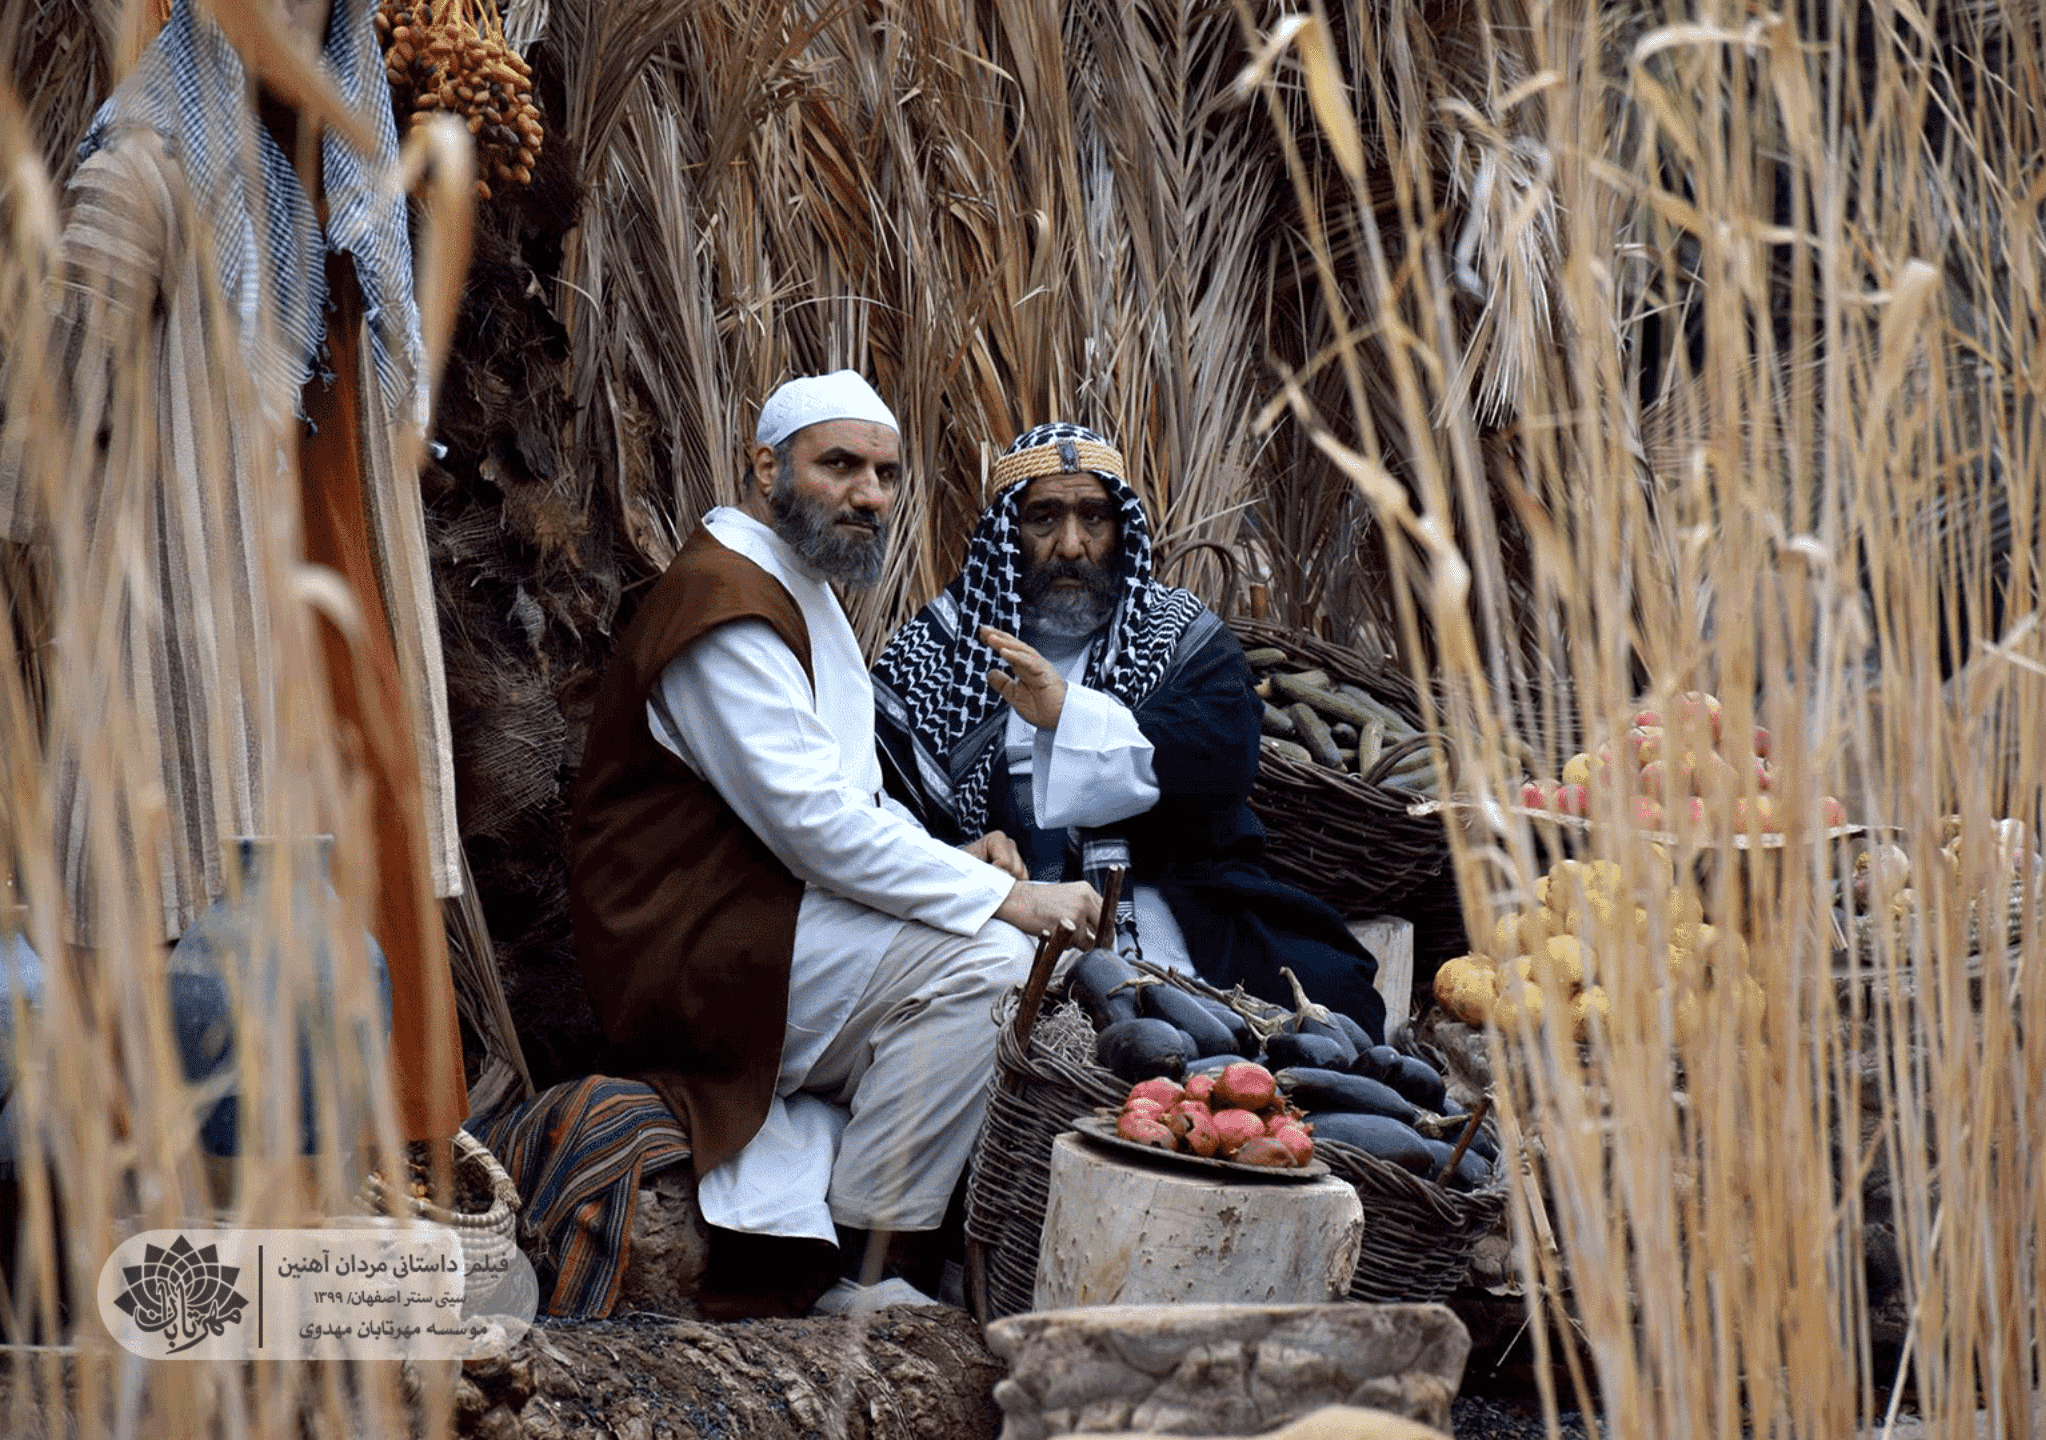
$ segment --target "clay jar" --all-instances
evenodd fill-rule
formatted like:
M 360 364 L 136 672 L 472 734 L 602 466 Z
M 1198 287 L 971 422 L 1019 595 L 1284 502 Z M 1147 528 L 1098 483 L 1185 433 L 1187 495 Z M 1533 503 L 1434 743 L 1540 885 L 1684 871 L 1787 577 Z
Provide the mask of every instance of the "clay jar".
M 236 1156 L 244 1143 L 236 1063 L 236 1019 L 278 1034 L 288 994 L 294 1009 L 301 1154 L 315 1154 L 322 1146 L 312 1077 L 316 1067 L 327 1076 L 347 1073 L 337 1062 L 351 1052 L 362 1069 L 381 1064 L 390 1023 L 391 994 L 386 960 L 375 938 L 361 935 L 377 997 L 377 1025 L 343 1023 L 336 1009 L 336 965 L 354 957 L 329 941 L 341 921 L 341 904 L 326 875 L 332 836 L 318 836 L 292 843 L 261 837 L 237 837 L 238 880 L 184 931 L 168 958 L 169 999 L 175 1038 L 186 1082 L 226 1090 L 200 1122 L 202 1148 L 216 1156 Z M 362 1131 L 367 1116 L 342 1095 L 341 1150 L 346 1154 Z M 288 968 L 311 964 L 311 984 L 300 978 L 287 990 L 282 980 Z M 292 888 L 273 915 L 272 872 Z M 300 847 L 285 880 L 285 843 Z

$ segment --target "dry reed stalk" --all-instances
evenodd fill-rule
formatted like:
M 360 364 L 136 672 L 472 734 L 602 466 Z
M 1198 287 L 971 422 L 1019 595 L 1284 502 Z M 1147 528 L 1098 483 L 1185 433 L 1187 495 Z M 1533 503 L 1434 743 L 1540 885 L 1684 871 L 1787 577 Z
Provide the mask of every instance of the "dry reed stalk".
M 333 908 L 294 914 L 293 885 L 321 894 L 307 850 L 281 846 L 252 920 L 251 943 L 275 962 L 276 995 L 234 986 L 242 1158 L 231 1166 L 231 1194 L 218 1196 L 195 1131 L 221 1088 L 184 1085 L 168 1012 L 157 846 L 163 826 L 163 778 L 139 758 L 147 689 L 117 667 L 127 629 L 161 623 L 151 578 L 162 355 L 119 306 L 87 305 L 54 332 L 51 302 L 61 296 L 57 198 L 9 92 L 0 101 L 0 162 L 11 179 L 3 216 L 13 232 L 0 253 L 0 338 L 5 341 L 4 463 L 16 466 L 36 517 L 34 532 L 4 544 L 8 624 L 0 624 L 0 874 L 18 878 L 28 906 L 27 936 L 46 963 L 42 1016 L 17 1015 L 18 1083 L 13 1097 L 23 1231 L 18 1263 L 10 1250 L 0 1323 L 10 1344 L 43 1341 L 58 1348 L 13 1355 L 5 1378 L 8 1434 L 71 1422 L 81 1432 L 289 1434 L 398 1431 L 412 1423 L 395 1366 L 239 1366 L 153 1366 L 139 1394 L 119 1380 L 128 1368 L 99 1325 L 94 1300 L 101 1260 L 132 1229 L 208 1225 L 294 1226 L 349 1212 L 366 1154 L 398 1154 L 385 1068 L 336 1037 L 382 1029 L 363 949 L 366 880 L 380 823 L 337 748 L 314 625 L 322 615 L 347 632 L 362 621 L 346 591 L 300 561 L 297 475 L 280 460 L 258 516 L 227 515 L 216 493 L 233 446 L 252 456 L 295 453 L 276 419 L 291 412 L 256 395 L 249 364 L 228 339 L 237 329 L 203 281 L 214 348 L 203 358 L 219 405 L 194 411 L 182 436 L 191 485 L 215 501 L 190 511 L 192 545 L 215 556 L 246 543 L 269 628 L 265 653 L 235 641 L 248 632 L 247 603 L 220 574 L 193 601 L 217 693 L 248 692 L 264 707 L 250 722 L 270 780 L 260 817 L 270 835 L 334 834 Z M 421 304 L 429 336 L 444 336 L 458 295 L 467 217 L 465 174 L 443 158 L 441 184 L 422 242 Z M 61 760 L 69 758 L 98 823 L 90 829 L 92 949 L 76 949 L 53 839 Z M 348 1164 L 330 1147 L 308 1163 L 299 1157 L 297 1014 L 316 1005 L 315 946 L 332 953 L 334 1031 L 313 1034 L 310 1077 L 322 1134 L 361 1134 L 368 1145 Z M 427 1382 L 416 1402 L 429 1433 L 449 1423 L 446 1385 Z M 275 27 L 244 0 L 216 0 L 239 36 Z M 30 690 L 14 627 L 45 643 L 40 693 Z M 206 737 L 216 774 L 239 764 L 225 728 Z M 58 353 L 89 357 L 75 369 L 24 361 Z
M 1345 188 L 1332 200 L 1325 171 L 1296 167 L 1335 353 L 1320 368 L 1351 376 L 1345 411 L 1298 379 L 1287 400 L 1374 508 L 1412 624 L 1432 627 L 1447 718 L 1493 739 L 1515 719 L 1514 675 L 1483 637 L 1508 629 L 1481 443 L 1487 388 L 1464 385 L 1487 332 L 1517 419 L 1518 504 L 1538 550 L 1539 640 L 1591 733 L 1626 722 L 1642 686 L 1718 691 L 1733 730 L 1761 721 L 1776 731 L 1789 835 L 1777 861 L 1679 846 L 1675 873 L 1748 942 L 1767 1012 L 1711 1005 L 1694 1031 L 1680 1022 L 1657 916 L 1644 944 L 1593 924 L 1585 932 L 1613 1010 L 1582 1051 L 1562 1025 L 1515 1030 L 1494 1047 L 1510 1127 L 1540 1142 L 1521 1215 L 1548 1214 L 1557 1257 L 1523 1237 L 1524 1279 L 1583 1331 L 1589 1368 L 1576 1396 L 1620 1435 L 1841 1436 L 1883 1421 L 1897 1392 L 1873 1349 L 1864 1240 L 1893 1223 L 1901 1256 L 1909 1379 L 1930 1434 L 1973 1435 L 1980 1404 L 1993 1434 L 2030 1434 L 2043 1287 L 2035 1236 L 2046 1199 L 2031 1123 L 2041 1064 L 2019 1037 L 2039 1020 L 2037 920 L 1970 927 L 1967 903 L 2001 917 L 2008 880 L 1994 860 L 1993 819 L 2016 815 L 2039 833 L 2041 676 L 2030 551 L 2040 474 L 2023 337 L 2038 325 L 2038 193 L 2008 136 L 2035 133 L 2041 100 L 2036 24 L 1869 24 L 1835 6 L 1764 18 L 1708 3 L 1683 16 L 1543 14 L 1481 31 L 1511 63 L 1488 68 L 1482 101 L 1510 113 L 1501 76 L 1544 76 L 1539 130 L 1559 258 L 1548 340 L 1531 305 L 1509 299 L 1489 333 L 1454 315 L 1455 235 L 1423 186 L 1373 184 L 1374 142 L 1440 78 L 1395 18 L 1378 26 L 1388 83 L 1345 89 L 1373 70 L 1335 45 L 1318 11 L 1270 67 L 1274 111 L 1289 120 L 1290 64 Z M 1918 911 L 1869 966 L 1836 954 L 1832 930 L 1840 855 L 1815 837 L 1817 797 L 1828 791 L 1913 839 Z M 1456 841 L 1467 906 L 1499 882 L 1479 862 L 1503 850 L 1523 887 L 1538 870 L 1525 825 L 1483 822 Z M 1619 864 L 1633 899 L 1655 898 L 1657 868 L 1610 798 L 1590 849 Z M 1537 209 L 1490 213 L 1492 253 L 1525 256 L 1550 244 Z M 1654 491 L 1643 488 L 1635 407 L 1649 378 L 1659 411 Z M 1464 780 L 1479 799 L 1506 799 L 1517 779 L 1486 745 Z M 1960 815 L 1963 862 L 1951 874 L 1932 857 L 1945 814 Z
M 1263 361 L 1262 238 L 1277 178 L 1257 126 L 1229 89 L 1241 57 L 1235 27 L 1220 15 L 1086 5 L 1064 17 L 1048 6 L 892 4 L 880 29 L 844 11 L 799 21 L 782 7 L 734 0 L 654 31 L 636 63 L 570 71 L 570 111 L 613 126 L 562 283 L 562 309 L 592 362 L 582 375 L 587 450 L 619 474 L 622 508 L 645 563 L 659 566 L 708 505 L 732 500 L 754 405 L 784 375 L 848 364 L 868 371 L 903 419 L 909 472 L 888 575 L 853 607 L 863 637 L 876 643 L 949 577 L 980 509 L 985 459 L 1027 425 L 1062 416 L 1103 428 L 1122 444 L 1161 539 L 1232 539 L 1251 491 L 1256 445 L 1246 421 Z M 1197 559 L 1188 574 L 1212 594 L 1221 572 Z M 582 30 L 562 29 L 566 54 L 604 52 L 578 43 Z

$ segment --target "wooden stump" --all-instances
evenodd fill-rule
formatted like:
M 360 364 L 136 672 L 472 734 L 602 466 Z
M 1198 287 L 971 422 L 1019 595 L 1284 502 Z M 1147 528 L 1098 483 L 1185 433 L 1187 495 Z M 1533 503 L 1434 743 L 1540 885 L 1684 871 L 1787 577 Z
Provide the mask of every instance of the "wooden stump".
M 1213 1303 L 1322 1304 L 1342 1296 L 1356 1264 L 1363 1233 L 1362 1208 L 1354 1187 L 1333 1176 L 1305 1182 L 1219 1181 L 1199 1172 L 1110 1158 L 1069 1131 L 1054 1142 L 1047 1207 L 1033 1300 L 1039 1310 L 1111 1304 Z

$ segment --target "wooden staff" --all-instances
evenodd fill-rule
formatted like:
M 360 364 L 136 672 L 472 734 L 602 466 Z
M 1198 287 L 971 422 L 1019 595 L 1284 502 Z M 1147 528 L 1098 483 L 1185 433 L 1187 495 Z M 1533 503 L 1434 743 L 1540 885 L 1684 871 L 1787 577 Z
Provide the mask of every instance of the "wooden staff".
M 1107 870 L 1102 906 L 1091 943 L 1096 947 L 1114 948 L 1116 911 L 1125 874 L 1125 867 L 1117 866 Z
M 1019 1047 L 1027 1055 L 1029 1038 L 1034 1027 L 1051 974 L 1059 957 L 1068 949 L 1077 931 L 1071 921 L 1062 921 L 1057 930 L 1042 935 L 1014 1017 L 1012 1032 Z
M 1470 1114 L 1451 1155 L 1434 1177 L 1435 1183 L 1443 1184 L 1448 1176 L 1454 1172 L 1472 1141 L 1480 1124 L 1488 1113 L 1491 1103 L 1490 1094 L 1481 1096 Z

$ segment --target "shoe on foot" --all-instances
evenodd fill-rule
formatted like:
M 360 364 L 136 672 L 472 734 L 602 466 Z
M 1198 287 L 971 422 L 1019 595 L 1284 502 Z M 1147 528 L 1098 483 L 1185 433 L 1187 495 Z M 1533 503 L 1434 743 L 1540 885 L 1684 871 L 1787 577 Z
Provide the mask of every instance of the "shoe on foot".
M 899 1305 L 932 1306 L 940 1303 L 899 1277 L 888 1277 L 871 1286 L 862 1285 L 852 1279 L 841 1279 L 817 1300 L 810 1311 L 811 1315 L 830 1317 L 867 1314 L 886 1307 Z

